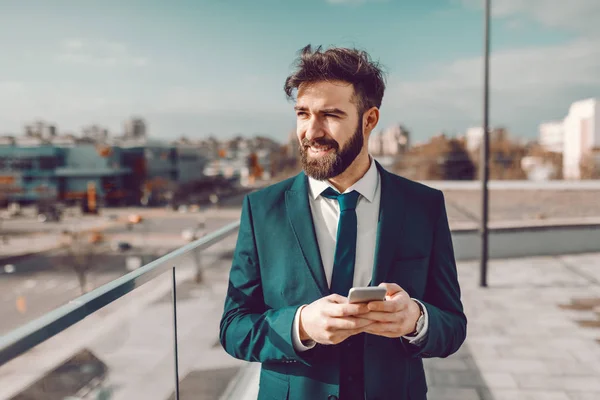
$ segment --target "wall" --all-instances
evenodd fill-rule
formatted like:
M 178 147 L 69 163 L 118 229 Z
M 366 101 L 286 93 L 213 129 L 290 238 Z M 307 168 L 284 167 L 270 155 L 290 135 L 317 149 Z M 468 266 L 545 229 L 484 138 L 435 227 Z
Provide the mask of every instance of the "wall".
M 548 256 L 566 254 L 573 254 L 589 252 L 600 252 L 600 224 L 579 224 L 581 225 L 561 226 L 527 227 L 503 229 L 491 229 L 489 237 L 489 258 L 512 258 L 538 256 Z M 452 236 L 456 260 L 478 260 L 480 256 L 481 242 L 479 232 L 475 230 L 452 230 Z

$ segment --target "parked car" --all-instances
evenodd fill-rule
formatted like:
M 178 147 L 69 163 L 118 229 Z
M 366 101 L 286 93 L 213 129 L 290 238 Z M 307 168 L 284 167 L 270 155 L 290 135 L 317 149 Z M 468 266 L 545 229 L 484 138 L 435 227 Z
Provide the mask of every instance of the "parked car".
M 60 212 L 53 210 L 47 210 L 42 212 L 38 213 L 37 218 L 38 221 L 43 223 L 48 222 L 57 222 L 61 220 L 61 216 Z
M 63 211 L 57 204 L 37 204 L 37 220 L 42 223 L 47 222 L 57 222 L 61 220 Z
M 114 251 L 127 251 L 131 249 L 132 247 L 133 246 L 129 243 L 124 241 L 116 241 L 118 242 L 113 242 L 111 245 L 111 249 Z

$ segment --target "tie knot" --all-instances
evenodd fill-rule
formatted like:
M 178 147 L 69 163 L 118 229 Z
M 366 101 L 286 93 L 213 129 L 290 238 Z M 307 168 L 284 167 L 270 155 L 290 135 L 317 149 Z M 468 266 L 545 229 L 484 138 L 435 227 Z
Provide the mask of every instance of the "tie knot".
M 349 193 L 341 194 L 329 186 L 321 195 L 324 197 L 331 199 L 337 199 L 341 211 L 345 211 L 351 209 L 355 209 L 357 204 L 358 199 L 360 195 L 357 191 L 354 190 Z

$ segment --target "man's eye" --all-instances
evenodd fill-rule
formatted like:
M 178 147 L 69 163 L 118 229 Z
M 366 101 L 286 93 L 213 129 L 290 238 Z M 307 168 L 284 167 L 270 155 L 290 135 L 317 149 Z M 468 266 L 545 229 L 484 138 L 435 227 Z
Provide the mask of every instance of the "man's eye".
M 299 117 L 303 117 L 307 115 L 307 113 L 303 112 L 298 112 L 297 115 Z
M 335 118 L 339 118 L 338 115 L 334 114 L 330 114 L 328 113 L 324 115 L 327 117 Z

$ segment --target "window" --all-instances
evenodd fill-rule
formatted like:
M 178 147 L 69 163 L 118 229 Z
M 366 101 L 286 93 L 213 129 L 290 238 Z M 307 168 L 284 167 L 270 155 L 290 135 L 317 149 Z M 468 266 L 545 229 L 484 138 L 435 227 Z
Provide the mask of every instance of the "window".
M 50 156 L 41 156 L 38 161 L 39 161 L 39 168 L 42 170 L 51 170 L 55 169 L 58 165 L 58 163 L 56 157 Z

